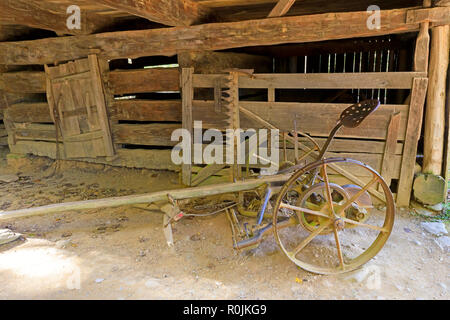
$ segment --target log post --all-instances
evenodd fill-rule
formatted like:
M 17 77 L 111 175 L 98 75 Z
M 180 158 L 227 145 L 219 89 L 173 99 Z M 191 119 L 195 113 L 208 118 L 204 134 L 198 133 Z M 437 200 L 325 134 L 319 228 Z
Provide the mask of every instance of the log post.
M 429 69 L 429 82 L 425 121 L 424 150 L 424 159 L 423 172 L 441 176 L 442 171 L 444 147 L 445 113 L 446 85 L 447 70 L 449 62 L 450 40 L 449 36 L 450 32 L 450 25 L 445 25 L 433 28 L 432 32 L 431 53 Z

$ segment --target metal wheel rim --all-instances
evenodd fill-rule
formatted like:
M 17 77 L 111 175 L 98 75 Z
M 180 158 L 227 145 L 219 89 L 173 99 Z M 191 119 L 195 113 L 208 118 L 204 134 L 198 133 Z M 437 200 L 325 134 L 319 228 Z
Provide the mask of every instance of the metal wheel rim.
M 279 247 L 288 258 L 298 266 L 303 269 L 318 274 L 338 274 L 352 271 L 360 267 L 372 259 L 381 250 L 391 234 L 393 227 L 395 215 L 395 206 L 392 194 L 384 179 L 371 167 L 357 160 L 341 158 L 329 158 L 312 163 L 295 172 L 282 188 L 278 196 L 274 209 L 273 221 L 275 238 Z M 379 232 L 376 238 L 372 243 L 371 246 L 349 263 L 345 264 L 345 268 L 329 268 L 319 267 L 299 260 L 292 256 L 282 243 L 277 225 L 278 219 L 277 219 L 281 203 L 290 185 L 294 183 L 301 175 L 317 167 L 325 165 L 343 163 L 343 162 L 352 163 L 369 170 L 373 175 L 377 177 L 386 199 L 386 210 L 383 227 L 384 232 Z

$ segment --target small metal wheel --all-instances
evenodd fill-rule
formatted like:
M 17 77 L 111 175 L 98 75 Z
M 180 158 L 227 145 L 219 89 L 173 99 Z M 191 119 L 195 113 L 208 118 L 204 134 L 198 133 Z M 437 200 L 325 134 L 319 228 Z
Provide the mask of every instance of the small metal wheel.
M 395 207 L 392 193 L 382 177 L 372 168 L 356 160 L 340 158 L 331 158 L 312 163 L 294 173 L 281 190 L 275 203 L 273 216 L 274 234 L 279 246 L 286 256 L 298 266 L 310 272 L 321 274 L 336 274 L 352 271 L 363 265 L 375 256 L 383 247 L 390 235 L 394 223 Z M 350 183 L 342 174 L 343 170 L 351 173 L 354 177 Z M 310 181 L 304 185 L 299 185 L 299 181 Z M 304 179 L 305 176 L 316 177 L 312 179 Z

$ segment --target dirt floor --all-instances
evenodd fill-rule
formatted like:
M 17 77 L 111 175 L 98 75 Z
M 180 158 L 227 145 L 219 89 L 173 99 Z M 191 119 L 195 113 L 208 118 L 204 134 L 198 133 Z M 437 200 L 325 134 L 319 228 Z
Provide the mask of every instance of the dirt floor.
M 398 211 L 393 233 L 382 251 L 359 271 L 337 276 L 319 276 L 299 269 L 280 252 L 272 235 L 257 250 L 239 253 L 233 250 L 230 226 L 225 214 L 207 217 L 185 218 L 174 225 L 175 247 L 169 250 L 163 233 L 162 214 L 156 209 L 149 211 L 134 207 L 119 208 L 70 212 L 0 222 L 0 229 L 8 228 L 23 235 L 21 239 L 0 247 L 0 299 L 242 299 L 449 299 L 450 273 L 448 252 L 444 252 L 435 241 L 435 236 L 424 231 L 420 224 L 423 220 L 405 211 Z M 12 159 L 8 167 L 6 160 L 7 149 L 0 152 L 0 174 L 16 173 L 20 181 L 0 184 L 0 210 L 9 210 L 73 200 L 82 200 L 179 188 L 177 173 L 124 169 L 100 166 L 63 164 L 54 174 L 54 165 L 43 159 Z

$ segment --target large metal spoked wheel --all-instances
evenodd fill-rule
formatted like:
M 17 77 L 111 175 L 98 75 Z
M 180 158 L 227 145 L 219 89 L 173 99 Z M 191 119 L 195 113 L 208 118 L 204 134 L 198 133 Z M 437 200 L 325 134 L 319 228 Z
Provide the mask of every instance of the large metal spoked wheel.
M 337 274 L 352 271 L 361 266 L 377 255 L 388 239 L 394 225 L 395 207 L 393 197 L 389 188 L 381 176 L 372 168 L 356 160 L 340 158 L 331 158 L 312 163 L 297 171 L 286 183 L 281 190 L 274 207 L 273 221 L 275 237 L 281 249 L 291 261 L 301 268 L 314 273 L 323 274 Z M 299 187 L 299 181 L 304 181 L 304 175 L 317 176 L 316 183 Z M 338 173 L 343 169 L 358 177 L 351 184 Z

